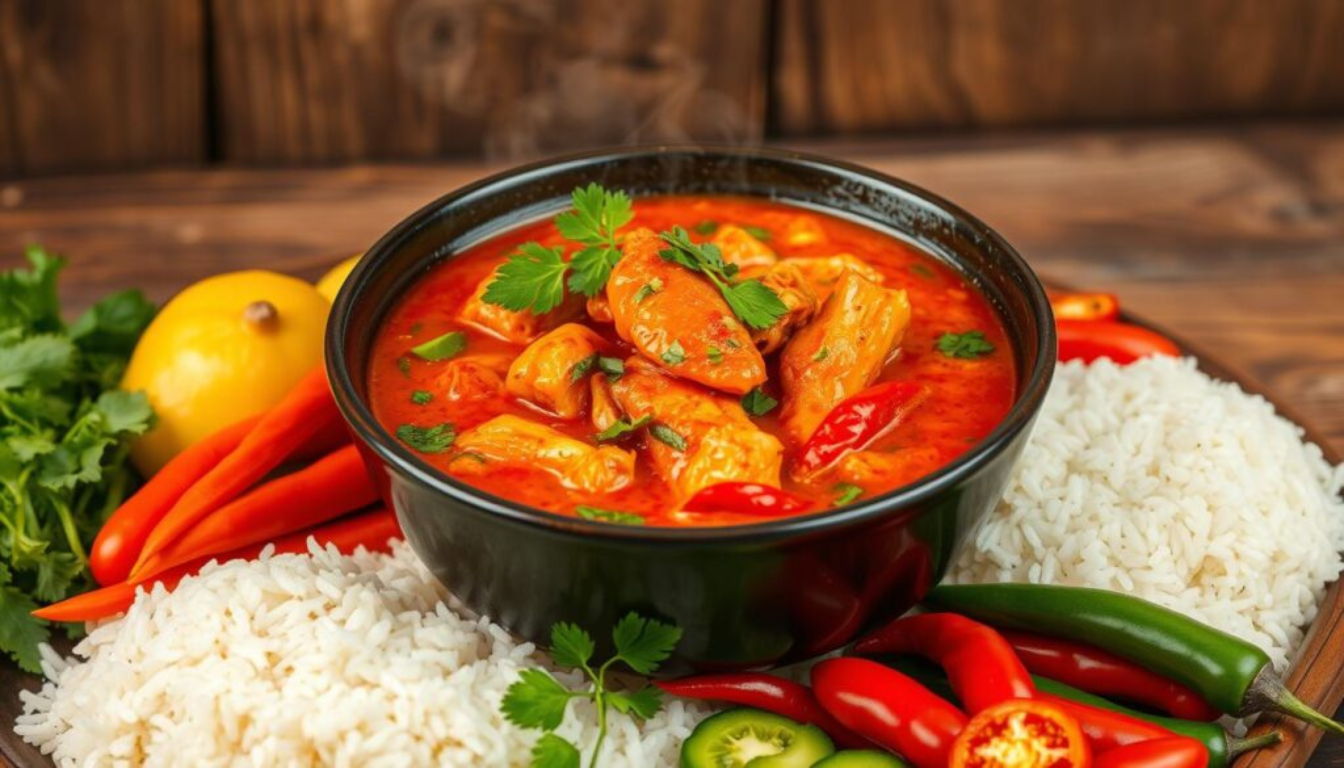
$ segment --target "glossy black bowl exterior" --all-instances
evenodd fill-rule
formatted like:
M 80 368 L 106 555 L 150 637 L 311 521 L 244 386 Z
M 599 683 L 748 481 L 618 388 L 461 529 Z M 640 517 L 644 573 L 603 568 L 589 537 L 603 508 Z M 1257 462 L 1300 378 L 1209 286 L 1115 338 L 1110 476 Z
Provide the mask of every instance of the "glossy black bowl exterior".
M 989 228 L 952 204 L 906 183 L 854 166 L 788 152 L 661 147 L 589 154 L 516 169 L 448 194 L 406 219 L 369 250 L 339 294 L 327 332 L 326 360 L 336 397 L 415 552 L 466 605 L 531 640 L 544 641 L 553 621 L 572 621 L 600 636 L 629 610 L 674 622 L 685 630 L 675 661 L 665 671 L 766 666 L 827 652 L 851 640 L 857 632 L 904 612 L 940 578 L 964 538 L 1000 496 L 1053 375 L 1056 345 L 1048 300 L 1034 274 L 1013 249 Z M 367 405 L 366 367 L 376 328 L 407 287 L 437 263 L 494 234 L 566 208 L 571 189 L 595 181 L 639 195 L 667 194 L 745 194 L 821 209 L 899 234 L 956 267 L 985 293 L 1004 318 L 1018 360 L 1020 396 L 997 430 L 956 462 L 914 484 L 837 511 L 747 526 L 679 529 L 619 526 L 536 511 L 477 490 L 431 468 L 378 424 Z

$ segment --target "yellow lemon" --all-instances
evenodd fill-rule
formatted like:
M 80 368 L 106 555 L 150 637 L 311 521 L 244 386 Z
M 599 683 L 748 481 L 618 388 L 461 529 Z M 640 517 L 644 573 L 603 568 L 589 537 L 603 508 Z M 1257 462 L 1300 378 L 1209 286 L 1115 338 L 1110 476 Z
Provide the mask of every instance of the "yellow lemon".
M 349 275 L 362 257 L 362 253 L 347 259 L 329 270 L 316 284 L 317 290 L 330 302 L 334 302 L 341 287 Z
M 148 327 L 134 351 L 122 384 L 123 389 L 146 391 L 158 417 L 155 427 L 132 445 L 132 461 L 145 476 L 152 474 L 183 449 L 225 426 L 273 407 L 306 373 L 321 362 L 324 327 L 330 303 L 306 281 L 272 272 L 255 270 L 220 274 L 192 285 L 170 300 Z

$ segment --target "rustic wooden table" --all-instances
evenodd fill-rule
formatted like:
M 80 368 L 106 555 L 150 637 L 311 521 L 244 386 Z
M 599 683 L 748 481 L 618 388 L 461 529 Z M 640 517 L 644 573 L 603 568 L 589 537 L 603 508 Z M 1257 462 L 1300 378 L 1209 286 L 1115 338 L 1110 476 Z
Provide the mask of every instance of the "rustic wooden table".
M 966 207 L 1006 236 L 1044 276 L 1068 284 L 1116 291 L 1131 311 L 1176 331 L 1236 370 L 1260 381 L 1314 426 L 1337 451 L 1344 452 L 1344 122 L 1222 128 L 1016 135 L 973 138 L 799 144 L 799 148 L 854 160 L 929 188 Z M 171 171 L 0 182 L 0 268 L 16 265 L 23 244 L 37 241 L 68 256 L 71 263 L 61 285 L 71 307 L 84 306 L 112 287 L 140 286 L 160 302 L 194 279 L 224 270 L 258 266 L 314 278 L 340 257 L 364 249 L 395 222 L 438 195 L 493 170 L 476 164 L 362 166 L 336 169 Z M 1325 740 L 1312 765 L 1344 765 L 1344 739 Z

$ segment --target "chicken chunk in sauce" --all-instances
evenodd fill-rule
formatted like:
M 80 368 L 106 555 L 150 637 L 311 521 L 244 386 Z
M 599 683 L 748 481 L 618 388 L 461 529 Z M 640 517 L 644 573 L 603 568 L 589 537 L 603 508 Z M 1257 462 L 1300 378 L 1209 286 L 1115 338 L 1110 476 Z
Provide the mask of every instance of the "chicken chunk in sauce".
M 594 446 L 544 425 L 514 415 L 500 415 L 457 436 L 450 472 L 458 477 L 486 473 L 499 465 L 529 468 L 546 472 L 558 478 L 565 487 L 588 493 L 600 493 L 617 491 L 629 485 L 634 477 L 635 456 L 632 452 L 613 446 Z

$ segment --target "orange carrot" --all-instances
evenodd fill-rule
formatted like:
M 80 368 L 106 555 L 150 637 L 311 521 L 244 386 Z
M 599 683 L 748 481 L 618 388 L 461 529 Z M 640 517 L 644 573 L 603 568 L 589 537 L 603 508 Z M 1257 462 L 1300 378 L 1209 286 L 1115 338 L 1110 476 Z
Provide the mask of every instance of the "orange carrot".
M 261 418 L 257 416 L 239 422 L 214 433 L 178 454 L 138 491 L 112 514 L 100 530 L 89 553 L 89 565 L 95 580 L 101 585 L 114 584 L 126 580 L 152 529 L 159 523 L 188 488 L 204 476 L 239 445 Z
M 127 610 L 134 601 L 138 587 L 150 589 L 154 582 L 161 583 L 170 591 L 186 576 L 195 574 L 212 559 L 222 563 L 235 559 L 253 559 L 260 553 L 266 543 L 248 545 L 221 555 L 204 557 L 172 568 L 142 584 L 122 582 L 76 596 L 33 612 L 34 616 L 51 621 L 66 622 L 92 621 L 112 616 Z M 348 517 L 311 529 L 292 534 L 275 540 L 275 554 L 305 552 L 309 536 L 322 545 L 334 544 L 340 551 L 348 553 L 361 545 L 372 551 L 388 551 L 388 540 L 402 536 L 394 514 L 385 508 L 375 510 Z
M 132 577 L 132 581 L 139 582 L 171 567 L 200 557 L 227 551 L 315 526 L 370 504 L 376 500 L 377 494 L 363 464 L 357 446 L 349 445 L 304 468 L 264 484 L 210 513 L 184 535 L 145 561 L 140 569 L 146 577 Z
M 341 418 L 334 401 L 322 366 L 318 366 L 294 387 L 277 406 L 265 414 L 254 428 L 235 449 L 185 493 L 151 532 L 131 572 L 132 579 L 142 574 L 143 565 L 154 555 L 182 536 L 208 514 L 236 497 L 271 471 L 312 438 L 330 427 Z

